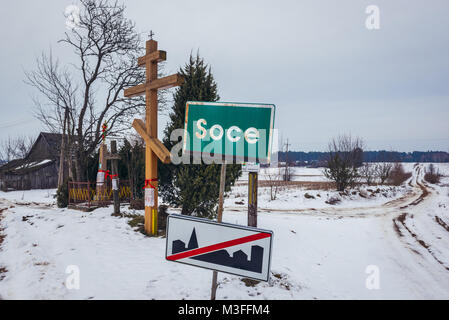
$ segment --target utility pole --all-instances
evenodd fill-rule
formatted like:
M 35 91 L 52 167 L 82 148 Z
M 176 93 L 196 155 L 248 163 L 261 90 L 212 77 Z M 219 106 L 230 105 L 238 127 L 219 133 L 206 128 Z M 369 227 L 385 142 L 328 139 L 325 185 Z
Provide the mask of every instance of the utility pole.
M 285 168 L 284 177 L 284 181 L 290 181 L 291 177 L 290 178 L 289 163 L 288 155 L 289 149 L 289 145 L 288 140 L 287 138 L 286 146 L 285 161 L 286 159 Z

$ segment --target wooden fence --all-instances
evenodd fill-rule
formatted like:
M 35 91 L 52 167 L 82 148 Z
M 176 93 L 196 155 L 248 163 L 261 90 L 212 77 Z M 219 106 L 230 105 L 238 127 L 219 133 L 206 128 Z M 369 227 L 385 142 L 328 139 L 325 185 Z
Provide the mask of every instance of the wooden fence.
M 113 203 L 113 191 L 111 182 L 109 181 L 105 183 L 98 188 L 96 182 L 72 182 L 68 181 L 69 206 L 84 209 L 92 209 L 98 207 L 109 205 Z M 131 180 L 119 180 L 119 187 L 118 185 L 120 203 L 130 203 L 133 197 L 132 194 Z

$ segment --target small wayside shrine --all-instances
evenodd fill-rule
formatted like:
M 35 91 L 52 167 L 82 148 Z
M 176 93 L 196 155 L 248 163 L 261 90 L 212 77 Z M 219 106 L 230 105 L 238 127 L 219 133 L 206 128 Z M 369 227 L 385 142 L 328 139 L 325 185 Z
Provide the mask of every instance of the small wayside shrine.
M 120 157 L 117 152 L 117 145 L 115 140 L 111 140 L 111 150 L 109 153 L 106 141 L 107 124 L 105 122 L 102 127 L 102 142 L 99 149 L 99 162 L 96 182 L 69 182 L 69 208 L 78 209 L 84 211 L 91 211 L 96 208 L 109 205 L 114 203 L 114 214 L 120 213 L 120 203 L 129 203 L 132 199 L 132 190 L 130 180 L 120 180 L 118 176 L 118 161 Z M 110 168 L 108 168 L 108 160 L 110 160 Z

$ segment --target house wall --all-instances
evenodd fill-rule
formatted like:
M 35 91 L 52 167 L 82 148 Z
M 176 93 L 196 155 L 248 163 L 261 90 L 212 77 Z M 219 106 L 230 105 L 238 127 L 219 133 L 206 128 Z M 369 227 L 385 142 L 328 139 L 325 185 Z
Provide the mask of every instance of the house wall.
M 18 175 L 6 173 L 2 178 L 2 189 L 11 188 L 18 190 L 40 189 L 57 188 L 57 183 L 58 177 L 57 162 L 52 163 L 52 164 L 27 173 Z

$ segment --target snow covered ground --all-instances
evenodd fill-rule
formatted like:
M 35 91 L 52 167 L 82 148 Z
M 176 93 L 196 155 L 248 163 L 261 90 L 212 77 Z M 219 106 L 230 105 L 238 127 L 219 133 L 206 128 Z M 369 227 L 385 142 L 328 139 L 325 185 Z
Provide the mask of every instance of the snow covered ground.
M 423 179 L 425 165 L 410 164 L 407 169 L 414 172 L 410 182 L 398 189 L 383 185 L 377 193 L 376 187 L 360 189 L 365 198 L 358 194 L 341 195 L 332 191 L 292 189 L 282 190 L 275 201 L 269 201 L 268 188 L 260 188 L 258 226 L 274 231 L 271 282 L 248 286 L 237 276 L 219 273 L 218 299 L 449 299 L 449 187 L 444 177 L 439 186 L 426 183 Z M 128 219 L 111 216 L 112 208 L 102 208 L 89 213 L 56 208 L 52 196 L 53 190 L 35 190 L 5 193 L 0 192 L 0 217 L 4 238 L 0 251 L 0 299 L 209 299 L 212 271 L 165 261 L 165 238 L 149 238 L 133 230 L 127 223 Z M 236 186 L 225 200 L 224 221 L 243 225 L 247 224 L 246 205 L 246 186 Z M 80 289 L 68 289 L 64 282 L 73 275 L 74 270 L 79 270 Z M 326 204 L 326 198 L 339 195 L 342 201 L 335 205 Z M 438 164 L 441 173 L 449 175 L 449 166 Z M 304 176 L 316 176 L 315 172 L 302 168 Z M 123 207 L 122 212 L 143 214 Z M 305 198 L 306 192 L 316 198 Z
M 323 168 L 317 168 L 295 167 L 290 167 L 291 173 L 292 181 L 330 181 L 324 177 L 323 172 Z M 270 168 L 261 168 L 258 176 L 260 180 L 269 180 L 271 175 L 272 178 L 277 175 L 281 178 L 285 171 L 285 168 L 268 167 Z M 239 180 L 240 181 L 248 181 L 248 173 L 243 173 Z

